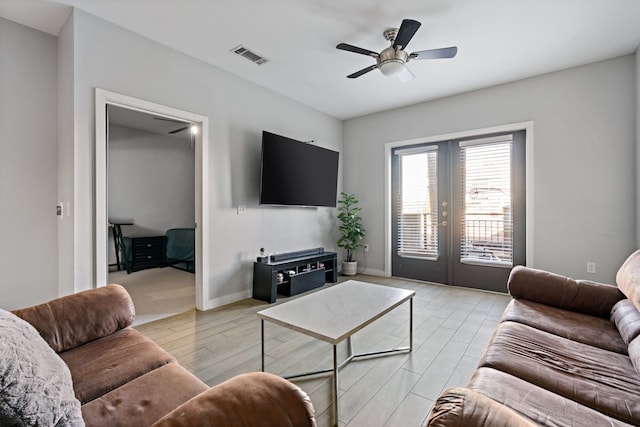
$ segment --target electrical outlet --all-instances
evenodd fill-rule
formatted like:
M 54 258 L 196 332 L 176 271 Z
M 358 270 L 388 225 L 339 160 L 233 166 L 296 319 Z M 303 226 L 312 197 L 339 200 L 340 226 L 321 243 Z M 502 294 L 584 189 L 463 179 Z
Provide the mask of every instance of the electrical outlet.
M 368 252 L 369 250 L 369 245 L 367 244 L 366 243 L 363 247 L 365 252 Z
M 596 273 L 596 263 L 594 262 L 587 262 L 587 273 L 594 274 Z
M 245 214 L 246 212 L 246 205 L 242 204 L 238 204 L 237 207 L 237 214 L 240 215 Z

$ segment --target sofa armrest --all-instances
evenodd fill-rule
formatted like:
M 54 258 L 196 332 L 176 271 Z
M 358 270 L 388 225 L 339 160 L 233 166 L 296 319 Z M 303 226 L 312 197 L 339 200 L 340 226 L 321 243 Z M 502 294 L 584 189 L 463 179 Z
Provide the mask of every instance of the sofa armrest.
M 262 372 L 253 372 L 236 376 L 201 393 L 183 404 L 153 424 L 153 427 L 204 426 L 229 427 L 247 427 L 270 426 L 293 427 L 316 427 L 315 412 L 310 399 L 298 386 L 278 376 Z
M 552 273 L 516 265 L 512 270 L 507 285 L 509 292 L 513 298 L 527 300 L 563 309 L 601 317 L 609 317 L 613 306 L 625 297 L 616 286 L 581 280 L 576 280 Z
M 471 389 L 457 387 L 445 390 L 437 399 L 430 413 L 426 423 L 427 427 L 461 426 L 468 427 L 483 426 L 502 427 L 535 427 L 535 424 L 511 409 Z
M 128 293 L 122 286 L 113 284 L 106 286 L 81 292 L 52 300 L 43 304 L 13 311 L 13 313 L 25 320 L 35 327 L 48 344 L 58 353 L 69 350 L 91 341 L 111 334 L 132 324 L 135 317 L 135 311 L 133 303 Z

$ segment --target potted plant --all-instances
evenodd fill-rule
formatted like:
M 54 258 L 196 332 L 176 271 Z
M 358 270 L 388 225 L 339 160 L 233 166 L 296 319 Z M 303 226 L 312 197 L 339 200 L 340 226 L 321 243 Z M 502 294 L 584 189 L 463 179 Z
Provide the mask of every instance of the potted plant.
M 341 233 L 341 237 L 337 241 L 337 246 L 346 250 L 346 259 L 342 264 L 342 271 L 344 275 L 355 275 L 357 271 L 357 262 L 353 258 L 353 252 L 357 247 L 361 246 L 360 241 L 365 235 L 365 231 L 361 224 L 361 218 L 359 214 L 362 208 L 355 206 L 359 202 L 353 194 L 349 195 L 341 191 L 341 198 L 338 202 L 339 205 L 338 210 L 339 211 L 338 218 L 341 223 L 339 229 Z

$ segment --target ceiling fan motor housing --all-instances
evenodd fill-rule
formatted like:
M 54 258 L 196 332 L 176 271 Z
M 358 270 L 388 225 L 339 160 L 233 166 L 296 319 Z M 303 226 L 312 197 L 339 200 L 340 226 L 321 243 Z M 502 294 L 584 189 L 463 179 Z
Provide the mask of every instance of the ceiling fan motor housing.
M 398 28 L 389 28 L 383 32 L 383 36 L 384 36 L 386 40 L 390 41 L 392 45 L 394 43 L 397 36 L 398 30 Z

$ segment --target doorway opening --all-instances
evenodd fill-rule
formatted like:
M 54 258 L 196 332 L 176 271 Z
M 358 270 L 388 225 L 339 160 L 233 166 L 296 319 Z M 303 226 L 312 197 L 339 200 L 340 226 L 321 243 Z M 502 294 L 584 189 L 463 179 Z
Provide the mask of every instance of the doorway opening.
M 159 118 L 163 119 L 172 126 L 179 123 L 193 125 L 198 131 L 189 138 L 193 146 L 195 163 L 194 172 L 194 205 L 195 220 L 193 229 L 195 236 L 194 258 L 195 272 L 195 307 L 200 310 L 204 310 L 205 294 L 203 278 L 208 276 L 209 266 L 207 252 L 208 205 L 207 201 L 208 153 L 206 141 L 208 140 L 208 119 L 200 115 L 162 105 L 99 89 L 96 89 L 96 258 L 96 286 L 103 286 L 109 283 L 109 250 L 114 244 L 109 238 L 113 231 L 110 225 L 108 202 L 109 109 L 115 108 L 145 115 L 148 119 Z M 124 265 L 124 259 L 117 261 L 118 268 L 132 269 L 132 264 Z

